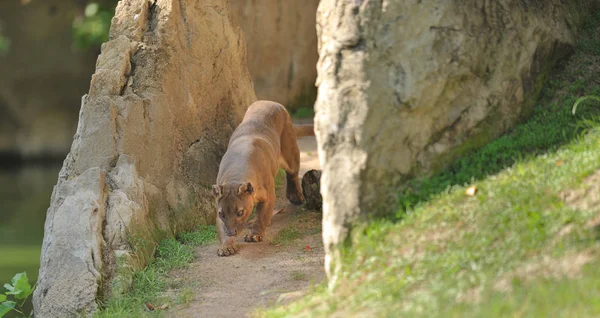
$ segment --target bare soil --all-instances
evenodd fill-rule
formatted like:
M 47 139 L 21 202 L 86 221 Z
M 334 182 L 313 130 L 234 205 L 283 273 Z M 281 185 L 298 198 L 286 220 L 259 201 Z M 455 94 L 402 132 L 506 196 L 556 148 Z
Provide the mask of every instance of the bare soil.
M 278 190 L 278 199 L 275 210 L 285 209 L 272 218 L 272 225 L 268 228 L 266 242 L 256 243 L 247 243 L 243 241 L 244 233 L 236 239 L 241 248 L 238 254 L 228 257 L 218 257 L 216 251 L 219 243 L 199 247 L 196 252 L 197 258 L 189 267 L 174 271 L 170 275 L 173 280 L 179 281 L 193 291 L 193 299 L 186 304 L 177 305 L 165 313 L 170 317 L 240 317 L 249 316 L 256 308 L 265 307 L 278 301 L 288 301 L 298 296 L 325 278 L 324 269 L 324 253 L 321 234 L 321 213 L 316 211 L 306 211 L 299 207 L 291 205 L 285 198 L 285 186 Z M 315 137 L 305 137 L 298 140 L 301 151 L 301 175 L 311 169 L 319 169 Z M 282 229 L 286 230 L 292 227 L 298 229 L 302 237 L 276 244 L 272 241 Z

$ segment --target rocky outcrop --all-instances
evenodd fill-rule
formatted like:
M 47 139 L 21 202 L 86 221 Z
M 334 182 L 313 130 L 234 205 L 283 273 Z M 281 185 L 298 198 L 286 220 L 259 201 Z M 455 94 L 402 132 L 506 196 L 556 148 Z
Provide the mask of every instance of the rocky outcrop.
M 319 39 L 318 92 L 315 120 L 321 166 L 324 221 L 324 239 L 327 251 L 326 265 L 330 276 L 338 267 L 338 245 L 345 240 L 353 224 L 372 213 L 395 211 L 398 186 L 409 177 L 435 170 L 469 150 L 477 147 L 498 136 L 528 115 L 549 71 L 558 59 L 568 54 L 574 41 L 575 29 L 584 14 L 599 1 L 532 1 L 505 0 L 501 1 L 369 1 L 361 0 L 347 1 L 321 0 L 317 15 L 317 31 Z
M 73 49 L 71 34 L 73 18 L 84 10 L 77 1 L 46 0 L 42 1 L 30 1 L 26 6 L 16 1 L 0 1 L 0 23 L 3 34 L 13 41 L 7 55 L 0 54 L 0 134 L 0 153 L 22 158 L 55 157 L 63 158 L 68 151 L 76 128 L 80 96 L 87 91 L 90 77 L 94 70 L 96 52 Z M 258 98 L 279 101 L 291 110 L 301 107 L 312 107 L 316 96 L 317 41 L 315 23 L 318 0 L 285 1 L 275 0 L 256 0 L 248 1 L 228 0 L 232 16 L 241 25 L 248 47 L 248 66 L 252 75 Z
M 293 110 L 299 107 L 313 107 L 316 94 L 315 80 L 317 72 L 316 65 L 318 59 L 316 29 L 316 12 L 319 0 L 284 1 L 280 0 L 255 0 L 249 1 L 229 0 L 232 14 L 239 23 L 244 33 L 248 50 L 248 66 L 253 79 L 256 94 L 259 99 L 273 100 L 283 104 L 289 110 Z
M 214 220 L 213 200 L 208 190 L 216 178 L 218 160 L 224 152 L 229 136 L 240 121 L 247 106 L 255 100 L 251 79 L 246 67 L 246 49 L 241 31 L 232 21 L 224 0 L 205 0 L 200 2 L 189 0 L 121 0 L 112 23 L 110 41 L 103 45 L 87 95 L 83 97 L 76 134 L 69 154 L 64 162 L 47 214 L 38 284 L 34 296 L 35 315 L 41 317 L 69 316 L 97 309 L 97 302 L 111 293 L 110 287 L 127 286 L 127 276 L 116 273 L 128 272 L 126 268 L 143 265 L 144 253 L 150 251 L 158 237 L 171 234 Z
M 0 153 L 26 158 L 44 156 L 63 157 L 68 151 L 76 128 L 80 97 L 87 91 L 95 60 L 97 56 L 94 52 L 81 52 L 73 49 L 71 37 L 73 18 L 81 9 L 77 1 L 46 0 L 32 1 L 24 6 L 20 1 L 0 1 L 0 30 L 11 42 L 10 49 L 4 54 L 0 53 Z

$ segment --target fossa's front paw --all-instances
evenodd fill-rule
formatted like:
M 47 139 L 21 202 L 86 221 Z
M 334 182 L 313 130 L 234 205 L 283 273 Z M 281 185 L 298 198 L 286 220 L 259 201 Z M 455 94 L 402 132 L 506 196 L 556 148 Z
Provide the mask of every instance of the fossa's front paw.
M 244 239 L 247 242 L 262 242 L 264 237 L 264 234 L 261 234 L 254 233 L 250 234 L 247 234 Z
M 233 243 L 227 243 L 220 246 L 217 251 L 218 256 L 231 256 L 237 253 L 240 247 Z

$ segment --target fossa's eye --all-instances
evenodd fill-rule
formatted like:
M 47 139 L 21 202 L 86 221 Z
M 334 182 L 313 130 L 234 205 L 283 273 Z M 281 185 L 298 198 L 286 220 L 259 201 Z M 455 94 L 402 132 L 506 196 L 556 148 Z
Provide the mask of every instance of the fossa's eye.
M 244 210 L 240 210 L 237 212 L 237 216 L 239 217 L 243 216 L 244 212 Z

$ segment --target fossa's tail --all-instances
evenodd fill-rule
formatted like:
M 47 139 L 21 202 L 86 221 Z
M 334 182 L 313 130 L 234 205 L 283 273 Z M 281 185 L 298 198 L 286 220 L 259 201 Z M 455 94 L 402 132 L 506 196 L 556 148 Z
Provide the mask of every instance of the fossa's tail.
M 315 134 L 314 129 L 314 125 L 310 125 L 306 124 L 307 125 L 293 125 L 294 129 L 295 132 L 297 137 L 314 136 Z

